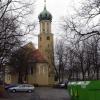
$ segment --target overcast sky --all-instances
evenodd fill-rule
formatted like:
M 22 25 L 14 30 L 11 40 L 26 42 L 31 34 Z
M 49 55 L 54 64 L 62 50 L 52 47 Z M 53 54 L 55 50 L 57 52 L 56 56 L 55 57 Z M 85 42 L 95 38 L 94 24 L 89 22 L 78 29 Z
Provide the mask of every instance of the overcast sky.
M 53 28 L 52 32 L 54 33 L 57 32 L 57 29 L 54 28 L 58 28 L 55 26 L 58 25 L 60 21 L 61 21 L 64 16 L 69 16 L 67 15 L 73 14 L 74 10 L 74 7 L 77 7 L 79 3 L 81 0 L 46 0 L 46 6 L 48 11 L 52 14 L 53 18 L 52 25 L 53 23 Z M 35 12 L 34 12 L 36 20 L 39 20 L 37 18 L 41 11 L 43 11 L 44 5 L 44 0 L 36 0 L 35 7 Z
M 58 34 L 62 32 L 60 28 L 59 27 L 59 26 L 61 22 L 63 17 L 68 16 L 69 16 L 69 15 L 74 13 L 74 8 L 78 8 L 82 0 L 46 0 L 46 4 L 47 10 L 51 13 L 53 17 L 52 24 L 52 32 L 56 37 L 57 35 Z M 42 10 L 43 12 L 44 4 L 44 0 L 36 0 L 35 6 L 34 9 L 35 7 L 34 14 L 33 16 L 35 17 L 31 20 L 38 22 L 38 15 L 39 15 Z M 39 24 L 37 24 L 37 28 L 36 29 L 35 34 L 39 34 Z M 33 38 L 32 36 L 29 36 L 29 40 Z M 37 41 L 37 37 L 36 39 L 35 37 L 33 41 Z M 38 43 L 36 42 L 35 42 L 36 44 Z

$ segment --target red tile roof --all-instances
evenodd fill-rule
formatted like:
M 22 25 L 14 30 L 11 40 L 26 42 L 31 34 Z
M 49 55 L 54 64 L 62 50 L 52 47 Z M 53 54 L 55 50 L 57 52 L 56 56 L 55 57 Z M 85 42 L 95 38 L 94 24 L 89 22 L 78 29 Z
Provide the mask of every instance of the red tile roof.
M 42 54 L 39 50 L 40 49 L 37 49 L 33 51 L 33 58 L 36 62 L 40 63 L 47 62 L 43 55 Z
M 47 62 L 45 58 L 41 52 L 40 53 L 39 49 L 36 49 L 33 43 L 30 42 L 22 47 L 25 49 L 26 47 L 26 50 L 32 50 L 32 60 L 30 57 L 31 61 L 35 61 L 37 63 L 46 63 Z

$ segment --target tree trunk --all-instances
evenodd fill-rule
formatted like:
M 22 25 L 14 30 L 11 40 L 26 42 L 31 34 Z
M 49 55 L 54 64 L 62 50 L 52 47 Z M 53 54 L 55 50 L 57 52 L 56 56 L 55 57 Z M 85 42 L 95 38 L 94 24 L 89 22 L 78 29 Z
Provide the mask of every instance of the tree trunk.
M 19 72 L 18 79 L 18 83 L 23 83 L 23 76 L 21 72 Z

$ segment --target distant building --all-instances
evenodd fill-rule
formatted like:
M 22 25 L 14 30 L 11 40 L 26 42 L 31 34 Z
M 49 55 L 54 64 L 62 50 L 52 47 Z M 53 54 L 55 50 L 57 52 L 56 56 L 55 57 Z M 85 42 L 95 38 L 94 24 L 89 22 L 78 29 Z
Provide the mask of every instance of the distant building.
M 38 49 L 35 49 L 35 48 L 32 43 L 29 43 L 25 46 L 28 47 L 33 48 L 33 57 L 35 60 L 36 66 L 32 66 L 34 67 L 36 68 L 33 68 L 33 74 L 28 74 L 28 76 L 27 83 L 41 85 L 50 85 L 54 84 L 54 78 L 55 74 L 54 69 L 54 52 L 53 43 L 54 45 L 53 40 L 53 34 L 51 33 L 51 29 L 52 15 L 47 11 L 46 6 L 45 4 L 44 9 L 39 15 L 38 18 L 39 18 L 40 28 L 40 34 L 38 36 Z M 12 74 L 14 75 L 10 74 L 6 74 L 5 77 L 6 77 L 5 80 L 6 82 L 13 83 L 17 83 L 18 81 L 18 77 L 17 73 Z

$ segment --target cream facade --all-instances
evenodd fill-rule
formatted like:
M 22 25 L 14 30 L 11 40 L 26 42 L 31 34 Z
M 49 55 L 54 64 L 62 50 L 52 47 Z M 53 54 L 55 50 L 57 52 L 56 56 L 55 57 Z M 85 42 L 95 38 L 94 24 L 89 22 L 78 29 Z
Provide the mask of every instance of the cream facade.
M 40 13 L 39 18 L 40 30 L 40 34 L 38 36 L 38 47 L 39 51 L 34 53 L 35 56 L 33 57 L 35 58 L 37 62 L 36 61 L 36 66 L 32 66 L 34 67 L 33 69 L 33 73 L 28 73 L 27 79 L 27 83 L 31 84 L 35 84 L 40 86 L 44 86 L 53 85 L 55 81 L 54 80 L 55 73 L 54 70 L 54 48 L 53 43 L 54 45 L 53 37 L 53 33 L 52 35 L 51 29 L 52 15 L 47 11 L 46 6 L 45 6 L 43 11 Z M 10 76 L 7 77 L 11 77 L 10 78 L 9 82 L 8 80 L 5 81 L 12 83 L 17 83 L 18 81 L 18 74 L 14 74 Z M 26 46 L 31 47 L 32 45 L 33 44 L 29 45 L 29 44 Z M 40 60 L 39 56 L 40 58 L 42 53 L 43 56 Z M 35 48 L 34 49 L 35 51 Z
M 37 63 L 35 71 L 34 69 L 32 70 L 34 70 L 33 73 L 34 74 L 29 74 L 28 77 L 28 83 L 33 84 L 40 85 L 38 86 L 43 86 L 48 85 L 48 75 L 47 77 L 48 73 L 48 64 L 47 63 L 43 64 L 45 63 Z
M 54 44 L 53 46 L 54 42 L 53 39 L 53 35 L 51 31 L 51 28 L 52 16 L 46 9 L 46 7 L 44 7 L 44 11 L 42 13 L 41 12 L 39 16 L 40 28 L 40 34 L 38 36 L 38 46 L 40 51 L 44 56 L 48 63 L 49 70 L 48 75 L 48 81 L 49 85 L 55 84 L 54 83 L 54 75 L 55 77 L 54 68 Z
M 48 80 L 48 63 L 40 62 L 42 63 L 37 63 L 35 67 L 34 65 L 35 68 L 33 68 L 33 73 L 28 73 L 27 77 L 27 81 L 24 81 L 24 78 L 23 81 L 23 82 L 35 85 L 42 86 L 48 86 L 49 85 Z M 18 73 L 14 73 L 8 74 L 9 73 L 5 74 L 5 82 L 9 84 L 11 83 L 15 84 L 13 83 L 18 83 Z

